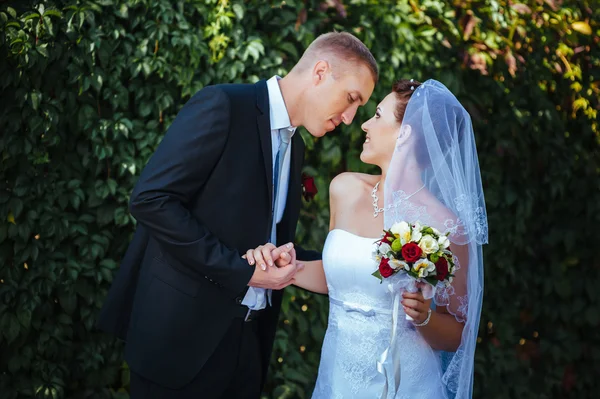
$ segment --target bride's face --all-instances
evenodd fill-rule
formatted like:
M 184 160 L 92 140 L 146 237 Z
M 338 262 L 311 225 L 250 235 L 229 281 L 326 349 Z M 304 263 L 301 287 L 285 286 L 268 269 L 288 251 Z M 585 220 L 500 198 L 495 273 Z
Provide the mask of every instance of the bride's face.
M 362 130 L 366 133 L 365 141 L 363 145 L 363 150 L 360 156 L 361 162 L 381 166 L 390 162 L 399 133 L 401 124 L 397 120 L 394 113 L 397 101 L 396 94 L 392 92 L 386 96 L 382 102 L 378 105 L 375 115 L 361 126 Z

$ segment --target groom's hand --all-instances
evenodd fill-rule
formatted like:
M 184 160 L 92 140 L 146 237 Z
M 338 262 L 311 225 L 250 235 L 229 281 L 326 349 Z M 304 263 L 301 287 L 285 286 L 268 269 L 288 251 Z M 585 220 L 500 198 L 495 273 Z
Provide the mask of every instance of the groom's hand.
M 279 290 L 284 288 L 294 283 L 294 278 L 296 274 L 303 266 L 299 266 L 295 264 L 290 264 L 280 268 L 275 267 L 269 268 L 266 272 L 259 268 L 255 268 L 254 273 L 247 286 L 261 288 Z
M 280 290 L 294 282 L 295 274 L 302 269 L 305 265 L 298 265 L 295 261 L 295 253 L 292 242 L 283 246 L 277 248 L 272 244 L 268 244 L 259 247 L 253 250 L 249 250 L 243 257 L 247 259 L 250 265 L 256 264 L 262 267 L 257 267 L 248 285 L 254 287 Z M 289 261 L 293 258 L 294 262 Z

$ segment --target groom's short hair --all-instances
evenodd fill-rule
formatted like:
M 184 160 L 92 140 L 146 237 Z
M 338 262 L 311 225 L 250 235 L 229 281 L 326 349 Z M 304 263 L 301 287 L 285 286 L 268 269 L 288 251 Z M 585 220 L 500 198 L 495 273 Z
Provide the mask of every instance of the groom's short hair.
M 374 57 L 364 43 L 350 33 L 344 32 L 332 32 L 321 35 L 311 43 L 305 51 L 297 65 L 302 70 L 312 66 L 314 60 L 318 58 L 323 58 L 327 59 L 327 55 L 332 55 L 339 60 L 344 62 L 364 65 L 370 70 L 375 83 L 378 79 L 378 67 Z M 327 61 L 332 62 L 332 60 Z

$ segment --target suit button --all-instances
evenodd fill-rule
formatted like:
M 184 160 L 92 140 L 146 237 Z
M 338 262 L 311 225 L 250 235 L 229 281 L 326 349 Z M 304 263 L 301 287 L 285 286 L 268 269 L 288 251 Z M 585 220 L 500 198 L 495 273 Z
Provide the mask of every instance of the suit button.
M 243 298 L 238 296 L 238 297 L 235 298 L 235 302 L 239 305 L 241 305 L 243 300 Z

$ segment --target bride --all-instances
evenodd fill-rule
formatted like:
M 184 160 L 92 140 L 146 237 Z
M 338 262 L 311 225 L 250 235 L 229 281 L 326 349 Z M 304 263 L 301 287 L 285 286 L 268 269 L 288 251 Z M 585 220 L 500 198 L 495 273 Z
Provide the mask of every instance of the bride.
M 400 80 L 378 106 L 375 115 L 361 126 L 366 135 L 360 160 L 380 167 L 381 176 L 345 172 L 333 180 L 330 187 L 330 232 L 325 243 L 322 262 L 304 262 L 306 267 L 296 275 L 295 285 L 319 293 L 329 294 L 330 306 L 328 324 L 313 398 L 409 398 L 413 399 L 470 398 L 472 394 L 474 355 L 481 308 L 483 278 L 482 245 L 487 242 L 487 220 L 475 143 L 469 115 L 448 89 L 433 79 L 421 84 L 412 80 Z M 426 300 L 422 292 L 390 292 L 388 285 L 371 276 L 378 266 L 372 258 L 374 242 L 381 238 L 382 230 L 399 221 L 417 222 L 448 232 L 457 267 L 451 287 L 438 286 L 432 299 Z M 393 313 L 394 294 L 401 295 L 401 306 Z M 247 257 L 254 258 L 250 250 Z

